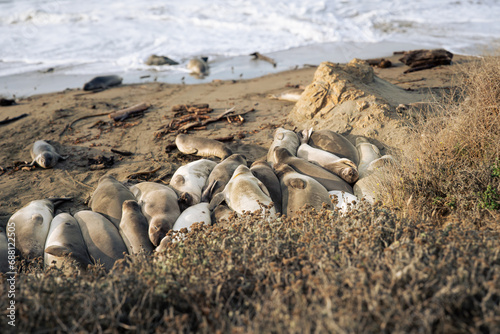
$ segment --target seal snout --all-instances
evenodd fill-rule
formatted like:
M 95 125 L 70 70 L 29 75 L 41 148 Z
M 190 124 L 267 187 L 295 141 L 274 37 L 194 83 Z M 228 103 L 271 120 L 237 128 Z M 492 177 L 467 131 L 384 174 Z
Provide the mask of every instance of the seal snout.
M 355 168 L 351 167 L 346 167 L 348 168 L 344 168 L 341 173 L 342 178 L 349 183 L 353 183 L 357 181 L 359 177 L 358 171 Z

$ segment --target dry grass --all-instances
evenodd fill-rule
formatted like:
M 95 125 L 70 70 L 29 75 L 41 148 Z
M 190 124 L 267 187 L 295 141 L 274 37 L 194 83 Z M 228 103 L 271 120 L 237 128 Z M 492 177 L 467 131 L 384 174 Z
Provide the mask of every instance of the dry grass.
M 153 256 L 142 255 L 130 258 L 108 275 L 96 267 L 86 273 L 65 274 L 55 270 L 44 272 L 35 264 L 30 264 L 18 279 L 18 331 L 35 333 L 56 332 L 147 332 L 154 333 L 177 332 L 226 332 L 291 333 L 324 332 L 346 333 L 471 332 L 494 333 L 500 328 L 500 258 L 497 233 L 451 225 L 445 230 L 436 229 L 433 223 L 399 218 L 384 207 L 363 205 L 359 210 L 341 218 L 338 213 L 305 211 L 300 218 L 279 220 L 275 222 L 260 222 L 251 216 L 236 219 L 229 229 L 213 226 L 195 228 L 183 242 L 172 244 L 165 254 Z M 6 299 L 0 299 L 0 309 L 6 310 Z M 7 325 L 2 321 L 2 334 Z
M 471 219 L 481 225 L 487 217 L 490 221 L 500 220 L 498 213 L 500 206 L 500 57 L 487 57 L 460 68 L 459 79 L 462 84 L 453 92 L 434 104 L 413 126 L 412 131 L 405 144 L 405 150 L 399 154 L 400 164 L 391 173 L 397 177 L 390 180 L 387 193 L 391 196 L 384 200 L 388 203 L 392 203 L 404 212 L 418 216 L 423 214 L 438 217 L 447 217 L 453 220 Z

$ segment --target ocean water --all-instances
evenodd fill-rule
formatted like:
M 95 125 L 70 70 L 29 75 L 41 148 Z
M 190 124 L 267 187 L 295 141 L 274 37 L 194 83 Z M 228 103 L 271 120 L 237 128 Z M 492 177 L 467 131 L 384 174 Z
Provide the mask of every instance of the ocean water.
M 0 93 L 10 93 L 19 81 L 19 75 L 49 72 L 52 78 L 79 76 L 89 77 L 109 73 L 123 74 L 125 81 L 133 82 L 148 75 L 156 80 L 194 82 L 210 81 L 216 78 L 224 79 L 255 76 L 326 60 L 341 62 L 362 56 L 381 56 L 403 46 L 428 47 L 443 47 L 454 53 L 477 54 L 496 48 L 500 35 L 500 1 L 490 0 L 415 1 L 353 0 L 326 1 L 280 0 L 214 0 L 208 1 L 186 0 L 181 1 L 135 0 L 108 1 L 96 0 L 79 1 L 73 0 L 0 0 Z M 208 56 L 212 69 L 209 76 L 202 80 L 190 77 L 185 67 L 188 60 L 196 56 Z M 165 55 L 179 62 L 176 66 L 148 66 L 143 63 L 150 54 Z M 250 61 L 249 54 L 256 51 L 272 56 L 278 63 L 277 67 Z

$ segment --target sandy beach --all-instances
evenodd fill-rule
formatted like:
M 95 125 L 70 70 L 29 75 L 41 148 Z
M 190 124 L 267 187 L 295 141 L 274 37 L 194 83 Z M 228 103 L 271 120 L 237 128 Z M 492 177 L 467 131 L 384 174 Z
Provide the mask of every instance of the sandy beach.
M 213 110 L 210 116 L 216 116 L 231 108 L 237 113 L 248 111 L 240 121 L 229 122 L 222 120 L 209 124 L 206 129 L 190 130 L 189 134 L 209 138 L 234 137 L 226 144 L 236 153 L 245 154 L 250 162 L 266 154 L 276 127 L 303 129 L 302 124 L 293 124 L 287 118 L 295 103 L 269 99 L 268 94 L 277 94 L 296 86 L 308 86 L 312 80 L 317 67 L 307 67 L 299 69 L 280 72 L 248 80 L 217 80 L 201 84 L 173 84 L 152 82 L 141 84 L 124 85 L 95 93 L 84 92 L 80 89 L 67 89 L 61 92 L 39 95 L 18 99 L 16 105 L 0 108 L 0 119 L 13 118 L 26 112 L 29 116 L 0 127 L 0 224 L 4 225 L 14 212 L 32 200 L 50 197 L 72 197 L 73 201 L 62 206 L 60 210 L 73 213 L 86 208 L 86 204 L 100 177 L 105 174 L 111 174 L 121 181 L 135 182 L 145 180 L 168 183 L 172 175 L 179 166 L 198 157 L 184 155 L 175 149 L 166 153 L 166 147 L 176 139 L 174 132 L 161 136 L 154 134 L 174 118 L 173 106 L 181 104 L 208 104 Z M 408 67 L 398 61 L 401 55 L 388 56 L 394 65 L 389 68 L 374 68 L 375 74 L 382 79 L 403 89 L 412 94 L 426 95 L 453 86 L 453 76 L 457 66 L 472 58 L 454 55 L 452 66 L 441 66 L 426 70 L 403 74 Z M 51 169 L 23 169 L 18 167 L 22 161 L 30 162 L 30 146 L 38 139 L 50 141 L 62 155 L 68 157 Z M 128 119 L 122 122 L 113 122 L 106 115 L 86 118 L 74 123 L 72 128 L 64 130 L 68 124 L 82 117 L 106 113 L 129 107 L 142 102 L 148 103 L 152 106 L 140 117 Z M 101 169 L 92 159 L 112 159 L 108 167 Z M 113 153 L 111 149 L 133 153 L 129 156 Z M 391 127 L 385 127 L 383 135 L 389 136 Z M 387 143 L 381 141 L 379 146 L 383 150 Z M 350 133 L 342 133 L 349 138 Z M 133 174 L 153 171 L 153 173 Z

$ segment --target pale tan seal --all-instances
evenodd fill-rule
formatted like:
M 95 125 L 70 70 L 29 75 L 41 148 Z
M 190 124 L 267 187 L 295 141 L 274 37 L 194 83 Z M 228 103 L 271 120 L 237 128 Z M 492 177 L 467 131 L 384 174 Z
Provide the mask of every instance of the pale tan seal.
M 266 98 L 272 99 L 283 100 L 281 101 L 297 102 L 301 97 L 304 90 L 303 88 L 296 88 L 288 90 L 287 90 L 278 94 L 269 94 Z
M 96 264 L 102 264 L 107 271 L 111 270 L 116 260 L 121 259 L 128 253 L 127 248 L 118 230 L 115 225 L 101 214 L 88 210 L 84 210 L 76 213 L 74 217 L 77 221 L 80 227 L 90 256 Z
M 46 268 L 53 266 L 62 269 L 66 269 L 71 265 L 73 261 L 82 269 L 86 269 L 88 266 L 93 264 L 88 252 L 79 224 L 69 213 L 61 213 L 53 217 L 45 244 L 44 264 Z
M 182 153 L 187 154 L 191 154 L 204 157 L 210 157 L 214 156 L 220 158 L 222 161 L 234 153 L 225 145 L 219 141 L 207 138 L 198 137 L 190 135 L 182 134 L 178 134 L 175 141 L 177 147 Z
M 295 156 L 298 148 L 300 144 L 300 141 L 296 133 L 293 131 L 282 128 L 278 128 L 275 132 L 273 141 L 270 147 L 267 155 L 267 159 L 268 163 L 272 166 L 276 163 L 275 158 L 274 152 L 275 148 L 280 147 L 286 149 L 291 155 Z
M 306 206 L 310 206 L 318 211 L 322 210 L 323 206 L 327 208 L 331 208 L 331 202 L 328 191 L 317 181 L 313 178 L 296 172 L 293 168 L 285 164 L 277 164 L 275 167 L 277 173 L 279 177 L 282 190 L 282 201 L 283 213 L 290 217 L 295 216 L 298 211 Z
M 380 152 L 377 146 L 369 142 L 366 138 L 362 137 L 358 137 L 356 140 L 356 146 L 359 152 L 360 160 L 358 168 L 361 179 L 377 169 L 384 166 L 389 163 L 393 162 L 394 160 L 392 156 L 388 155 L 381 156 Z
M 190 73 L 200 78 L 202 78 L 207 75 L 209 74 L 209 66 L 207 62 L 208 58 L 206 57 L 199 57 L 201 58 L 196 58 L 190 59 L 187 65 L 187 69 L 190 70 Z
M 262 182 L 265 186 L 269 192 L 271 198 L 273 202 L 277 213 L 282 213 L 282 198 L 280 182 L 273 169 L 269 164 L 269 163 L 263 160 L 257 160 L 251 165 L 250 170 L 254 176 Z
M 0 273 L 5 273 L 9 271 L 10 271 L 9 264 L 9 246 L 8 248 L 9 242 L 5 231 L 2 226 L 1 228 L 0 226 Z M 14 258 L 14 254 L 15 252 L 13 247 L 10 255 L 13 260 Z
M 277 148 L 275 151 L 275 160 L 279 163 L 287 164 L 288 165 L 301 174 L 307 175 L 315 179 L 329 191 L 336 190 L 344 191 L 353 194 L 353 189 L 349 184 L 336 175 L 319 166 L 292 155 L 285 149 L 281 148 Z
M 308 131 L 304 130 L 299 137 L 301 138 L 301 144 L 297 151 L 297 157 L 301 158 L 318 165 L 335 174 L 342 178 L 345 181 L 352 184 L 358 180 L 359 176 L 357 167 L 354 162 L 346 158 L 341 158 L 334 154 L 317 148 L 314 148 L 308 144 L 308 141 L 312 132 L 312 128 Z
M 336 155 L 342 158 L 347 158 L 359 166 L 359 155 L 357 150 L 355 146 L 346 138 L 340 134 L 330 130 L 317 130 L 319 131 L 314 131 L 311 135 L 308 143 L 313 147 L 321 149 L 327 151 Z
M 61 159 L 66 159 L 58 154 L 54 147 L 45 141 L 41 140 L 37 140 L 33 145 L 30 150 L 30 154 L 32 159 L 30 166 L 37 164 L 43 168 L 53 168 L 57 163 Z
M 154 247 L 149 238 L 148 230 L 149 226 L 147 220 L 142 213 L 140 205 L 134 200 L 125 200 L 122 205 L 122 218 L 119 225 L 119 230 L 125 244 L 130 254 L 137 254 L 141 252 L 153 252 Z
M 202 194 L 201 202 L 210 202 L 213 196 L 214 196 L 223 190 L 233 174 L 236 168 L 240 165 L 246 165 L 246 159 L 243 155 L 237 154 L 233 154 L 227 158 L 222 161 L 214 167 L 209 176 L 206 184 L 205 189 Z
M 224 189 L 224 191 L 214 196 L 210 204 L 210 210 L 214 209 L 221 203 L 225 201 L 228 206 L 239 214 L 242 214 L 246 211 L 251 212 L 260 211 L 264 214 L 266 214 L 266 209 L 261 206 L 269 206 L 272 202 L 269 192 L 263 183 L 254 176 L 248 167 L 240 164 L 234 172 L 230 180 Z M 273 205 L 269 210 L 269 218 L 272 218 L 276 216 L 276 210 Z
M 218 163 L 205 159 L 199 159 L 201 160 L 194 161 L 178 168 L 172 177 L 170 185 L 179 196 L 179 203 L 182 210 L 188 207 L 199 203 L 201 199 L 202 191 L 211 172 Z
M 39 257 L 43 257 L 45 243 L 52 219 L 53 219 L 54 206 L 52 201 L 47 199 L 42 200 L 35 200 L 30 203 L 13 214 L 9 220 L 7 226 L 11 226 L 12 222 L 14 223 L 16 236 L 16 248 L 24 258 L 31 259 Z
M 158 183 L 150 182 L 142 182 L 131 187 L 130 190 L 135 196 L 142 208 L 142 212 L 148 221 L 149 227 L 149 237 L 153 245 L 158 246 L 160 242 L 166 234 L 174 225 L 181 212 L 178 203 L 178 197 L 174 190 L 167 186 Z
M 122 205 L 125 200 L 135 200 L 135 197 L 131 191 L 114 177 L 110 175 L 104 175 L 99 180 L 98 186 L 95 190 L 89 203 L 92 211 L 97 212 L 103 215 L 113 223 L 118 229 L 122 214 Z

